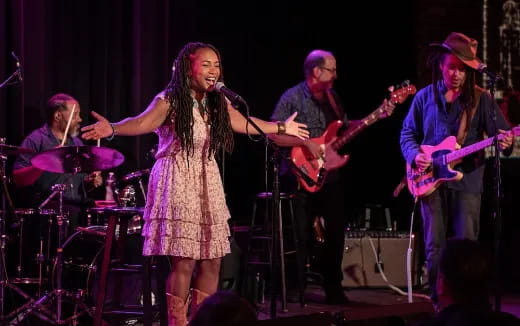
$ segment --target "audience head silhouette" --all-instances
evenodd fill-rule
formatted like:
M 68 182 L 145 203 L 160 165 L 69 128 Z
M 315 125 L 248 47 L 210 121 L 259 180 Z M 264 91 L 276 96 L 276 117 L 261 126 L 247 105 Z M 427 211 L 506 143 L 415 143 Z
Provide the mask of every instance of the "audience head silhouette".
M 242 326 L 251 325 L 255 323 L 257 319 L 256 312 L 252 306 L 244 299 L 234 292 L 226 291 L 219 291 L 205 299 L 189 323 L 190 326 L 204 326 L 208 325 L 217 326 Z
M 439 267 L 439 278 L 437 282 L 437 286 L 440 296 L 449 297 L 451 302 L 463 304 L 480 303 L 488 300 L 488 283 L 491 277 L 491 264 L 489 251 L 482 247 L 478 242 L 466 239 L 454 238 L 448 240 L 446 246 L 441 255 Z

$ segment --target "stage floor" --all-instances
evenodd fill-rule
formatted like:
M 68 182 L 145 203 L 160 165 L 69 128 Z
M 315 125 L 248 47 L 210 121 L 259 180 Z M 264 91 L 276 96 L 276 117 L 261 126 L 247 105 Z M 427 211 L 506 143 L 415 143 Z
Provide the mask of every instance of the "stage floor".
M 393 316 L 414 315 L 424 317 L 433 313 L 433 307 L 424 290 L 414 292 L 413 299 L 413 303 L 408 303 L 408 296 L 400 294 L 389 288 L 350 289 L 345 292 L 350 302 L 349 304 L 333 306 L 325 304 L 325 297 L 323 292 L 320 287 L 314 285 L 308 287 L 305 292 L 305 306 L 301 307 L 299 303 L 288 303 L 286 312 L 281 311 L 281 304 L 279 301 L 277 307 L 276 318 L 285 318 L 306 315 L 315 315 L 321 313 L 328 313 L 337 317 L 342 316 L 348 320 L 360 320 L 376 318 L 381 318 Z M 502 311 L 508 312 L 513 314 L 520 318 L 520 293 L 504 295 L 501 299 Z M 258 316 L 259 320 L 267 320 L 272 319 L 270 311 L 270 303 L 268 295 L 265 302 L 259 305 L 259 312 Z M 493 296 L 489 301 L 494 302 Z

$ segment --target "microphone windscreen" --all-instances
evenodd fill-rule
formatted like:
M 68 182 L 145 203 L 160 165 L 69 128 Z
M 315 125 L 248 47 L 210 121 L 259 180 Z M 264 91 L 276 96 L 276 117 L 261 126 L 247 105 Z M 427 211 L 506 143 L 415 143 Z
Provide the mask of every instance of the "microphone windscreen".
M 214 87 L 217 92 L 221 92 L 221 88 L 226 86 L 224 84 L 223 82 L 218 82 L 214 85 L 216 86 Z

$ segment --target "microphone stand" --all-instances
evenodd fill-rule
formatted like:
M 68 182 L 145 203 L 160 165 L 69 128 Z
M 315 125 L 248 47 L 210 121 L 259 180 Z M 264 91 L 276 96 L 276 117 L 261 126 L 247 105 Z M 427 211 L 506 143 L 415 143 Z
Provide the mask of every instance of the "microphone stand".
M 502 195 L 501 182 L 501 167 L 498 137 L 499 134 L 497 124 L 497 117 L 495 105 L 493 105 L 490 113 L 489 113 L 494 124 L 495 133 L 493 142 L 494 154 L 494 167 L 495 171 L 494 182 L 495 192 L 496 196 L 495 199 L 494 223 L 495 221 L 493 246 L 494 254 L 494 264 L 495 268 L 493 272 L 494 273 L 495 293 L 494 307 L 495 311 L 501 311 L 501 302 L 502 288 L 500 278 L 500 250 L 502 227 L 501 200 Z M 495 83 L 503 78 L 497 74 L 494 78 L 489 77 L 488 82 L 488 86 L 492 100 L 492 104 L 495 104 Z
M 280 152 L 280 148 L 275 144 L 268 137 L 249 116 L 249 109 L 247 103 L 243 100 L 236 100 L 231 102 L 232 106 L 235 108 L 245 117 L 249 124 L 255 128 L 264 140 L 266 144 L 273 149 L 273 155 L 272 159 L 273 167 L 272 198 L 271 209 L 272 215 L 272 237 L 271 250 L 272 256 L 271 273 L 270 310 L 270 319 L 276 319 L 276 300 L 279 289 L 279 277 L 282 284 L 286 281 L 281 278 L 280 268 L 285 268 L 285 266 L 280 266 L 283 247 L 280 246 L 281 233 L 283 232 L 280 215 L 280 188 L 279 173 L 281 160 L 284 156 Z M 282 290 L 282 300 L 285 300 L 285 292 Z M 246 114 L 240 110 L 245 108 Z
M 4 81 L 1 83 L 0 84 L 0 89 L 8 85 L 12 85 L 16 84 L 21 81 L 21 73 L 20 68 L 18 68 Z M 13 83 L 10 82 L 15 78 L 18 78 L 18 81 Z

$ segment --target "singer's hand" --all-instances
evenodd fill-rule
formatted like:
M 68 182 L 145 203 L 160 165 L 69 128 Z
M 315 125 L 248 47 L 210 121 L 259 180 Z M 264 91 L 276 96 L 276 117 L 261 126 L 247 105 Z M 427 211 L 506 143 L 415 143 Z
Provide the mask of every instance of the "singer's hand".
M 91 113 L 93 117 L 99 121 L 97 123 L 86 126 L 80 129 L 83 133 L 81 137 L 86 140 L 93 139 L 95 140 L 111 136 L 113 131 L 108 120 L 99 114 L 93 111 Z
M 295 122 L 294 120 L 298 112 L 294 112 L 289 118 L 285 120 L 285 134 L 295 136 L 301 139 L 305 139 L 309 138 L 309 132 L 307 129 L 307 125 L 302 123 Z

